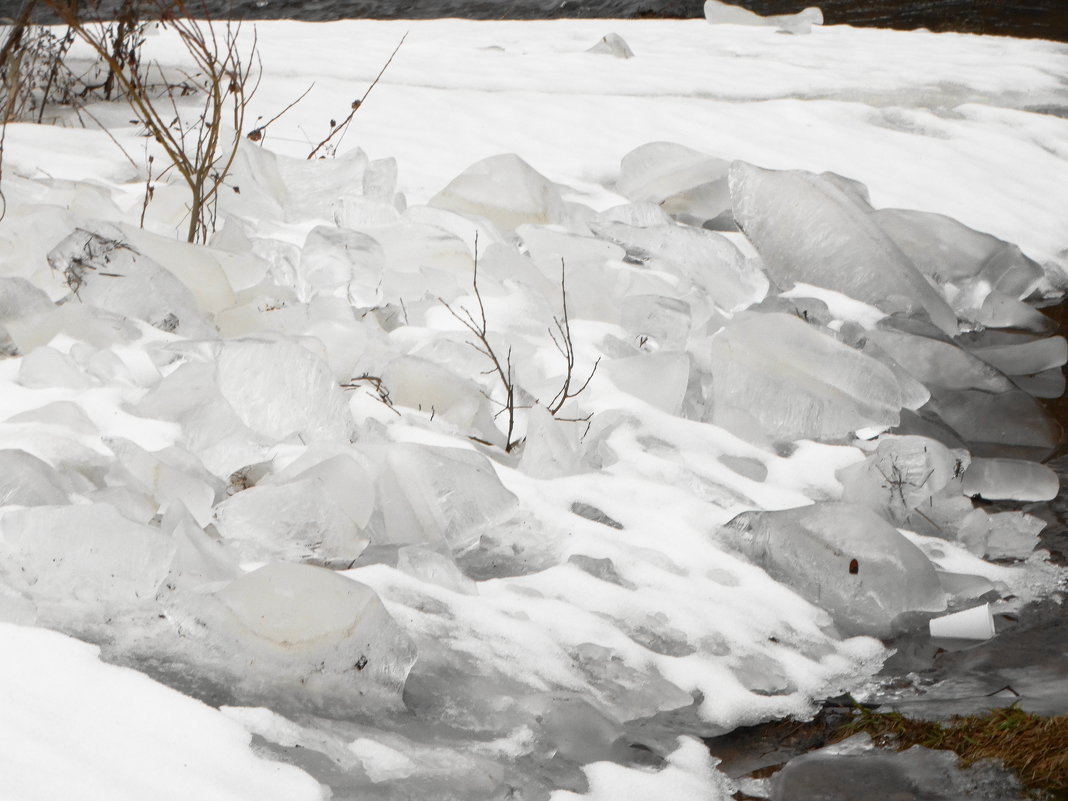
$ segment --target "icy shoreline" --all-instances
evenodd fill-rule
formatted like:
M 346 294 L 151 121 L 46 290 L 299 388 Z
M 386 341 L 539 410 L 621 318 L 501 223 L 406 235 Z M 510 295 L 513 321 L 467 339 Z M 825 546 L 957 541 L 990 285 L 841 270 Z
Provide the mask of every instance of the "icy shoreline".
M 175 242 L 187 201 L 179 184 L 162 180 L 142 214 L 147 146 L 119 107 L 93 107 L 134 160 L 98 130 L 14 124 L 6 131 L 0 271 L 2 481 L 0 620 L 61 630 L 99 644 L 106 660 L 137 666 L 224 709 L 270 755 L 298 765 L 338 796 L 494 798 L 511 788 L 529 798 L 620 797 L 621 789 L 729 797 L 729 784 L 693 739 L 762 720 L 811 713 L 813 701 L 858 685 L 885 654 L 877 637 L 994 595 L 1038 598 L 1058 588 L 1062 574 L 1031 553 L 1039 523 L 1020 511 L 989 515 L 967 496 L 1048 500 L 1058 483 L 1040 463 L 1060 437 L 1035 400 L 1063 390 L 1064 339 L 1027 303 L 1059 296 L 1065 284 L 1068 120 L 1026 109 L 1067 104 L 1068 47 L 966 36 L 816 28 L 809 38 L 700 22 L 613 22 L 636 57 L 584 52 L 607 32 L 604 22 L 470 23 L 260 24 L 265 80 L 251 117 L 270 118 L 316 77 L 316 90 L 257 145 L 244 141 L 219 209 L 219 230 L 205 248 Z M 30 775 L 19 797 L 58 797 L 93 770 L 91 757 L 56 780 L 42 760 L 58 746 L 49 682 L 22 661 L 4 691 L 34 731 L 6 729 L 0 767 Z M 306 162 L 306 139 L 368 82 L 405 29 L 410 38 L 335 158 Z M 0 638 L 42 662 L 71 657 L 70 681 L 120 675 L 58 636 L 2 627 Z M 514 448 L 498 412 L 507 399 L 487 353 L 509 353 L 519 400 Z M 202 798 L 249 797 L 222 768 L 197 761 Z M 110 798 L 136 798 L 140 780 L 103 766 L 95 777 Z M 204 708 L 175 737 L 240 737 Z M 554 411 L 550 399 L 567 378 L 570 349 L 575 389 L 592 372 L 590 386 Z M 318 797 L 319 785 L 264 761 L 261 770 L 293 779 L 293 797 Z M 161 747 L 118 732 L 119 744 L 151 766 Z M 481 343 L 461 321 L 481 307 L 488 333 Z M 170 694 L 152 700 L 161 715 L 189 701 Z M 165 35 L 150 44 L 162 61 L 178 52 Z M 90 728 L 99 712 L 89 705 L 69 713 Z

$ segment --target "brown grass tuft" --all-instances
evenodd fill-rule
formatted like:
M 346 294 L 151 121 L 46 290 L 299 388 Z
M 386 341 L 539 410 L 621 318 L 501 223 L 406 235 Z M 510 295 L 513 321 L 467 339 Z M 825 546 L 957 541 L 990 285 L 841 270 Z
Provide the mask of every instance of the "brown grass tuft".
M 1035 796 L 1041 798 L 1068 799 L 1068 715 L 1045 717 L 1025 712 L 1015 705 L 991 710 L 980 715 L 953 718 L 944 723 L 908 719 L 898 712 L 882 713 L 859 707 L 855 719 L 839 729 L 834 738 L 838 740 L 866 731 L 878 745 L 901 750 L 917 745 L 934 749 L 951 750 L 958 754 L 965 766 L 986 759 L 997 759 L 1016 774 L 1024 786 Z

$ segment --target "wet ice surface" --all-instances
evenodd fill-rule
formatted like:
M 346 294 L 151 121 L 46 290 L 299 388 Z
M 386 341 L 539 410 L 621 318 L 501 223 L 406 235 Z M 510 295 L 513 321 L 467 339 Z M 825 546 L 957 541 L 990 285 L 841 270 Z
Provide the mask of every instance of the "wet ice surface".
M 1064 196 L 1061 121 L 1019 111 L 1021 84 L 1059 99 L 1063 48 L 967 38 L 818 29 L 794 38 L 767 26 L 636 23 L 622 30 L 635 58 L 586 51 L 607 33 L 586 23 L 519 27 L 442 22 L 418 26 L 360 133 L 362 146 L 310 163 L 294 122 L 271 133 L 281 153 L 243 142 L 210 246 L 174 242 L 185 204 L 178 185 L 162 182 L 138 229 L 144 179 L 97 131 L 11 125 L 5 151 L 0 360 L 0 619 L 69 633 L 100 645 L 101 654 L 222 709 L 264 755 L 299 767 L 339 798 L 729 797 L 734 789 L 698 740 L 756 722 L 812 714 L 819 699 L 864 686 L 887 654 L 878 638 L 926 630 L 929 618 L 990 603 L 1002 617 L 1055 592 L 1062 574 L 1033 552 L 1046 521 L 1037 515 L 1059 482 L 1042 464 L 1061 436 L 1045 407 L 1065 358 L 1064 341 L 1036 305 L 1059 298 L 1068 265 L 1062 220 L 1048 208 Z M 282 24 L 259 31 L 268 71 L 258 103 L 284 105 L 310 67 L 292 54 L 313 45 L 350 70 L 352 24 L 317 30 Z M 1001 656 L 982 658 L 1002 637 L 957 656 L 969 682 L 1060 688 Z M 47 726 L 0 755 L 35 770 L 52 739 Z M 885 60 L 916 47 L 932 61 L 922 72 L 888 73 Z M 789 141 L 762 138 L 807 116 L 831 128 Z M 376 54 L 373 46 L 346 75 L 316 76 L 347 91 Z M 513 427 L 492 353 L 511 364 Z M 111 774 L 113 798 L 140 797 L 122 774 Z M 322 94 L 309 96 L 306 120 L 330 114 Z M 999 183 L 1005 157 L 1028 193 Z M 399 29 L 368 22 L 375 48 Z M 147 143 L 120 125 L 115 133 L 133 149 Z M 155 54 L 174 59 L 174 41 L 156 38 Z M 48 688 L 22 669 L 16 687 Z M 728 72 L 709 97 L 706 74 Z M 827 51 L 844 59 L 840 70 L 825 70 Z M 417 138 L 437 113 L 433 142 Z M 920 256 L 936 248 L 944 267 Z

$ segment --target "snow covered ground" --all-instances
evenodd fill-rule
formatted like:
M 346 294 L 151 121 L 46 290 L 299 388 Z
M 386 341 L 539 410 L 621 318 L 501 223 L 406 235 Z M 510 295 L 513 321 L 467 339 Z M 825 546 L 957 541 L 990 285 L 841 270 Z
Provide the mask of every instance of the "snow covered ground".
M 729 798 L 731 789 L 695 738 L 771 718 L 810 713 L 813 700 L 862 686 L 885 654 L 878 637 L 999 593 L 1021 599 L 1054 592 L 1062 577 L 1031 552 L 1039 523 L 1021 511 L 986 514 L 964 494 L 1042 502 L 1058 485 L 1040 463 L 1060 434 L 1034 400 L 1063 390 L 1064 339 L 1025 303 L 1057 297 L 1068 282 L 1068 46 L 1038 41 L 822 27 L 805 36 L 699 21 L 257 23 L 263 78 L 248 120 L 268 121 L 315 82 L 307 97 L 239 153 L 210 247 L 180 243 L 186 197 L 174 180 L 159 182 L 140 229 L 149 147 L 123 107 L 90 106 L 111 132 L 79 127 L 69 112 L 54 126 L 10 124 L 5 139 L 0 271 L 0 615 L 0 747 L 0 796 L 7 798 L 460 798 Z M 407 41 L 329 159 L 302 160 L 365 90 L 406 31 Z M 476 344 L 512 361 L 517 426 L 508 439 L 502 383 Z M 37 625 L 96 643 L 107 661 L 135 667 L 218 710 L 97 659 L 92 648 Z M 148 53 L 165 65 L 181 64 L 181 47 L 165 34 L 149 40 Z M 573 346 L 572 392 L 594 373 L 587 388 L 550 415 Z M 634 58 L 586 51 L 611 32 L 623 36 Z M 476 252 L 486 342 L 460 324 L 482 319 L 471 284 Z

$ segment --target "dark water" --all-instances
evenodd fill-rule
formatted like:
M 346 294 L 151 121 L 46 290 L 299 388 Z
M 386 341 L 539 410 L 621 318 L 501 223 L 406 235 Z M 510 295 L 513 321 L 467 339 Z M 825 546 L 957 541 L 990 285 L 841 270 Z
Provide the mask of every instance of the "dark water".
M 229 0 L 208 0 L 211 16 L 259 19 L 288 18 L 317 21 L 348 18 L 419 19 L 454 17 L 477 19 L 624 18 L 690 18 L 702 16 L 703 0 Z M 827 23 L 907 29 L 926 28 L 936 31 L 955 31 L 1068 41 L 1068 0 L 822 0 L 732 0 L 738 4 L 765 15 L 797 12 L 807 5 L 820 5 Z M 0 16 L 15 17 L 24 4 L 17 0 L 0 0 Z M 101 0 L 103 13 L 111 15 L 121 0 Z M 190 7 L 197 7 L 203 0 L 189 0 Z

